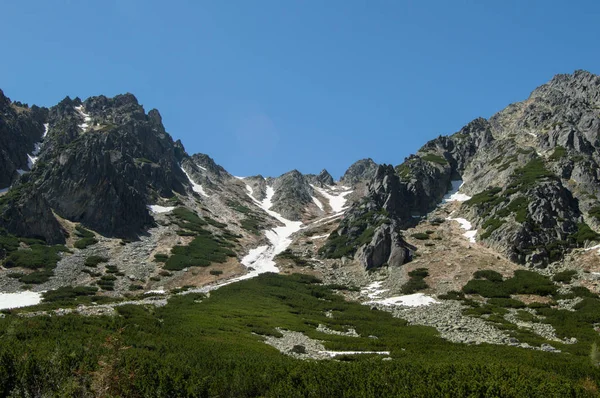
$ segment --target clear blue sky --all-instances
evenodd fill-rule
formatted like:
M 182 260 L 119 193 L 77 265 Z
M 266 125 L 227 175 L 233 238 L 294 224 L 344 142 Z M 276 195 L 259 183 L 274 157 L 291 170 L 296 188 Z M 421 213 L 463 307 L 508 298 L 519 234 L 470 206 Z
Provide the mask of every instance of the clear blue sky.
M 579 68 L 600 73 L 600 1 L 434 1 L 272 0 L 158 1 L 116 0 L 94 1 L 61 0 L 3 1 L 0 5 L 1 60 L 0 65 L 0 86 L 11 99 L 51 107 L 67 95 L 83 97 L 101 94 L 111 96 L 126 92 L 134 93 L 147 110 L 159 108 L 168 132 L 183 141 L 188 153 L 205 152 L 235 175 L 278 175 L 294 168 L 312 174 L 326 167 L 337 179 L 350 164 L 360 158 L 371 157 L 377 162 L 397 164 L 427 141 L 441 134 L 453 133 L 477 116 L 488 117 L 513 102 L 525 99 L 532 90 L 558 73 L 570 73 Z

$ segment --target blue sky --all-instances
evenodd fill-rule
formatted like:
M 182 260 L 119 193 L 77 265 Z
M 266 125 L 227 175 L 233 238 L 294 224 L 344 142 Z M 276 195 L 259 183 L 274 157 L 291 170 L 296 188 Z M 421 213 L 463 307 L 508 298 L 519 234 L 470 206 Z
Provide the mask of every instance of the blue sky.
M 599 74 L 600 1 L 388 1 L 318 0 L 162 1 L 110 0 L 100 1 L 38 0 L 0 3 L 1 54 L 0 87 L 11 99 L 50 107 L 66 96 L 84 98 L 100 94 L 111 96 L 130 91 L 147 109 L 159 108 L 165 125 L 174 138 L 182 140 L 188 153 L 206 152 L 233 174 L 276 176 L 294 168 L 306 173 L 316 173 L 326 167 L 337 179 L 353 161 L 369 156 L 379 163 L 400 163 L 429 139 L 455 132 L 475 117 L 489 117 L 512 102 L 525 99 L 533 89 L 558 74 L 583 69 Z

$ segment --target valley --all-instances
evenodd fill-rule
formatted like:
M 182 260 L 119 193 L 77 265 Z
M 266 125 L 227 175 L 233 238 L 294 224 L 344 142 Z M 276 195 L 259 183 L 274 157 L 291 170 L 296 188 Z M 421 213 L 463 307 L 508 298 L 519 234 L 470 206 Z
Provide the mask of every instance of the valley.
M 41 396 L 53 390 L 64 396 L 318 396 L 331 387 L 332 396 L 517 396 L 524 390 L 540 396 L 597 396 L 600 377 L 598 345 L 600 324 L 600 77 L 584 71 L 558 76 L 534 90 L 526 100 L 511 105 L 488 119 L 477 118 L 454 134 L 433 139 L 397 165 L 377 164 L 371 159 L 358 160 L 337 181 L 325 170 L 313 175 L 294 170 L 277 177 L 233 176 L 207 154 L 190 154 L 166 130 L 158 109 L 147 112 L 132 94 L 66 99 L 48 109 L 12 102 L 0 92 L 0 142 L 11 142 L 11 151 L 0 150 L 0 390 L 0 395 Z

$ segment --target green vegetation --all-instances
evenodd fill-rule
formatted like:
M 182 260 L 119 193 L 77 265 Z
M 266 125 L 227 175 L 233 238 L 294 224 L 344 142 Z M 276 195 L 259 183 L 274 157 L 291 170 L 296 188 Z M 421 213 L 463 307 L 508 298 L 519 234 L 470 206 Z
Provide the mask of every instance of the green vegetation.
M 448 161 L 442 156 L 436 154 L 430 153 L 428 153 L 422 156 L 421 155 L 421 159 L 425 161 L 431 162 L 442 165 L 447 165 Z
M 59 252 L 68 252 L 68 249 L 62 245 L 50 246 L 35 244 L 26 249 L 21 249 L 11 252 L 4 261 L 4 267 L 8 268 L 19 267 L 30 269 L 38 269 L 43 268 L 53 270 L 60 259 Z
M 556 294 L 557 288 L 548 277 L 537 273 L 533 271 L 523 270 L 516 270 L 513 277 L 505 280 L 498 280 L 496 276 L 491 279 L 472 279 L 462 289 L 465 294 L 477 294 L 489 298 L 509 298 L 513 294 L 534 294 L 543 296 Z M 488 271 L 479 271 L 475 274 L 482 272 L 490 272 Z
M 135 158 L 135 161 L 142 163 L 150 163 L 148 164 L 154 163 L 154 162 L 146 158 L 142 157 L 138 158 Z
M 429 274 L 427 268 L 418 268 L 408 273 L 410 278 L 408 282 L 404 284 L 401 288 L 401 292 L 404 294 L 412 294 L 425 289 L 429 287 L 424 280 Z
M 513 181 L 508 188 L 513 188 L 521 190 L 519 191 L 524 191 L 536 184 L 539 181 L 544 179 L 557 178 L 554 174 L 546 169 L 543 159 L 536 157 L 528 162 L 523 168 L 516 169 L 512 176 Z
M 99 242 L 96 240 L 94 233 L 86 229 L 79 225 L 75 227 L 75 235 L 80 238 L 74 243 L 74 247 L 80 249 L 84 249 Z
M 169 256 L 168 254 L 159 253 L 154 255 L 154 261 L 159 262 L 163 262 L 163 263 L 167 261 Z
M 211 275 L 218 276 L 223 274 L 223 271 L 221 270 L 210 270 L 209 272 Z
M 90 267 L 97 267 L 97 265 L 101 263 L 108 262 L 108 258 L 101 256 L 93 255 L 88 257 L 87 257 L 84 263 L 85 266 Z
M 589 210 L 588 214 L 592 217 L 593 217 L 597 220 L 600 221 L 600 206 L 594 206 Z
M 62 303 L 67 302 L 70 304 L 74 301 L 72 300 L 82 296 L 94 296 L 98 290 L 96 287 L 82 286 L 74 287 L 69 286 L 65 287 L 62 287 L 55 290 L 48 291 L 42 294 L 43 300 L 44 303 L 57 302 Z
M 501 188 L 497 187 L 491 187 L 475 195 L 470 199 L 464 202 L 467 205 L 478 205 L 489 204 L 494 206 L 502 202 L 505 199 L 502 199 L 497 196 L 502 190 Z
M 127 305 L 117 307 L 118 317 L 86 317 L 73 314 L 60 317 L 21 318 L 10 314 L 0 320 L 0 390 L 3 396 L 67 396 L 178 397 L 197 396 L 250 397 L 354 396 L 367 397 L 396 396 L 424 397 L 443 396 L 594 396 L 597 392 L 600 370 L 589 361 L 594 331 L 586 321 L 595 319 L 600 310 L 595 299 L 585 299 L 577 312 L 565 314 L 565 324 L 560 333 L 567 332 L 574 327 L 587 326 L 586 331 L 575 329 L 582 343 L 560 347 L 569 354 L 556 354 L 505 346 L 453 344 L 440 338 L 433 328 L 412 326 L 384 311 L 371 311 L 369 307 L 346 301 L 309 277 L 266 274 L 257 278 L 227 286 L 212 292 L 209 298 L 201 294 L 189 294 L 171 298 L 166 306 L 155 308 Z M 262 341 L 264 335 L 278 336 L 277 327 L 302 332 L 312 338 L 323 340 L 327 350 L 388 350 L 393 361 L 382 361 L 380 356 L 360 355 L 345 357 L 346 361 L 302 361 L 283 355 Z M 336 330 L 351 324 L 361 336 L 357 338 L 325 334 L 315 331 L 319 323 Z M 333 312 L 334 318 L 327 318 L 325 312 Z
M 600 240 L 600 235 L 594 231 L 585 223 L 578 223 L 578 231 L 569 237 L 579 246 L 583 246 L 587 241 L 596 241 Z
M 342 221 L 338 230 L 345 228 L 353 230 L 352 234 L 347 233 L 339 234 L 336 232 L 330 234 L 324 245 L 320 248 L 318 253 L 328 258 L 340 258 L 346 256 L 350 257 L 354 255 L 360 246 L 370 242 L 374 234 L 375 229 L 381 225 L 389 221 L 389 214 L 383 209 L 378 211 L 370 210 L 353 220 L 347 219 Z
M 560 282 L 565 283 L 567 284 L 571 282 L 573 278 L 577 273 L 577 271 L 573 270 L 567 270 L 556 273 L 553 277 L 552 280 L 556 282 Z
M 413 233 L 415 234 L 411 234 L 411 237 L 418 240 L 427 240 L 430 238 L 428 234 L 426 233 Z
M 194 239 L 186 246 L 177 245 L 171 249 L 171 255 L 166 259 L 166 255 L 160 254 L 155 255 L 155 260 L 165 262 L 164 269 L 174 271 L 193 266 L 207 267 L 213 262 L 224 263 L 228 257 L 235 257 L 235 252 L 231 249 L 236 241 L 238 236 L 233 234 L 226 230 L 219 236 L 203 228 L 209 224 L 218 228 L 223 229 L 225 225 L 209 218 L 203 219 L 193 212 L 185 208 L 181 207 L 173 210 L 172 215 L 176 222 L 183 230 L 177 232 L 183 236 L 194 236 Z
M 561 146 L 556 146 L 554 152 L 549 157 L 550 160 L 553 161 L 557 161 L 564 157 L 566 154 L 566 148 L 565 148 Z
M 502 282 L 503 278 L 501 274 L 496 271 L 492 270 L 478 270 L 472 275 L 476 279 L 485 279 L 492 282 Z
M 178 245 L 173 247 L 171 251 L 171 255 L 165 263 L 164 269 L 169 270 L 181 270 L 188 267 L 195 266 L 199 266 L 203 267 L 208 266 L 213 262 L 224 263 L 228 257 L 234 257 L 235 253 L 230 249 L 233 245 L 225 240 L 215 236 L 210 232 L 203 230 L 200 232 L 199 230 L 197 235 L 189 245 L 185 246 Z
M 481 235 L 481 239 L 485 239 L 489 237 L 494 231 L 502 226 L 505 222 L 506 221 L 498 218 L 492 217 L 490 218 L 489 218 L 483 223 L 482 227 L 487 230 Z
M 48 281 L 54 274 L 54 269 L 61 257 L 58 253 L 70 251 L 65 246 L 61 245 L 48 246 L 44 245 L 42 241 L 36 239 L 18 238 L 8 234 L 4 231 L 0 230 L 0 251 L 5 257 L 2 265 L 6 268 L 12 268 L 19 267 L 34 270 L 34 272 L 27 274 L 22 272 L 12 273 L 11 277 L 16 279 L 25 284 L 40 284 Z M 29 247 L 20 247 L 21 243 Z
M 117 279 L 115 276 L 111 275 L 103 275 L 97 283 L 98 286 L 103 290 L 111 291 L 114 290 L 114 283 Z

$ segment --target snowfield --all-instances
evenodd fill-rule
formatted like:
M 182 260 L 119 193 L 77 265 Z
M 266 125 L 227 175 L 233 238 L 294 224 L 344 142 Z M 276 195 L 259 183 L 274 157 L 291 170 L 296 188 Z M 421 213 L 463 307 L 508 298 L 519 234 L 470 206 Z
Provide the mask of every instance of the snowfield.
M 376 281 L 367 286 L 363 289 L 362 289 L 360 293 L 364 295 L 367 295 L 368 298 L 373 299 L 377 298 L 382 294 L 388 291 L 390 289 L 381 289 L 382 283 L 381 281 Z
M 438 303 L 438 301 L 433 298 L 422 293 L 415 293 L 415 294 L 391 297 L 385 299 L 369 301 L 364 304 L 379 304 L 389 306 L 399 306 L 412 307 L 427 306 L 431 304 Z
M 85 111 L 83 105 L 81 105 L 73 108 L 79 113 L 79 115 L 83 117 L 84 121 L 83 123 L 78 126 L 85 132 L 87 131 L 89 127 L 89 123 L 91 123 L 91 118 L 89 114 L 85 113 Z
M 313 196 L 312 199 L 313 201 L 322 212 L 324 209 L 324 208 L 322 204 L 317 198 Z
M 189 174 L 182 168 L 181 169 L 184 173 L 192 185 L 192 187 L 193 191 L 202 195 L 206 197 L 209 197 L 209 195 L 204 191 L 203 186 L 194 182 Z
M 268 272 L 280 272 L 273 259 L 278 254 L 284 251 L 292 242 L 291 235 L 302 228 L 302 222 L 288 220 L 279 214 L 271 210 L 274 193 L 273 187 L 267 185 L 266 196 L 261 203 L 251 195 L 252 189 L 246 184 L 249 195 L 259 207 L 283 224 L 285 226 L 276 227 L 264 233 L 271 244 L 253 249 L 241 261 L 244 266 L 253 268 L 253 271 L 243 277 L 245 279 L 253 277 L 261 273 Z
M 459 193 L 460 187 L 464 184 L 462 180 L 454 180 L 450 182 L 452 186 L 450 190 L 443 198 L 443 203 L 453 202 L 454 201 L 463 202 L 471 199 L 471 196 L 466 195 L 461 193 Z
M 448 220 L 455 221 L 459 222 L 461 228 L 465 230 L 466 232 L 462 235 L 469 239 L 470 242 L 475 243 L 476 243 L 476 241 L 475 237 L 477 233 L 477 230 L 472 229 L 472 224 L 467 220 L 463 218 L 450 218 L 450 217 L 446 219 Z
M 5 309 L 17 308 L 29 306 L 39 304 L 42 299 L 41 292 L 22 291 L 17 293 L 0 293 L 0 310 Z
M 337 193 L 337 195 L 330 194 L 327 190 L 317 187 L 311 184 L 311 187 L 318 192 L 324 197 L 328 199 L 330 207 L 334 213 L 341 213 L 345 210 L 346 200 L 346 196 L 353 192 L 351 188 L 345 187 L 338 188 L 336 187 L 330 187 L 331 190 Z M 339 192 L 339 189 L 343 189 L 344 191 Z
M 152 212 L 157 214 L 166 213 L 170 212 L 176 208 L 174 207 L 166 207 L 158 205 L 149 205 L 148 207 Z

